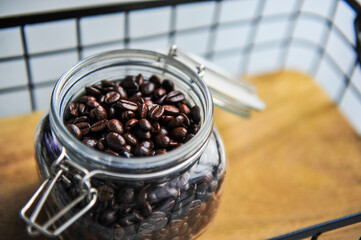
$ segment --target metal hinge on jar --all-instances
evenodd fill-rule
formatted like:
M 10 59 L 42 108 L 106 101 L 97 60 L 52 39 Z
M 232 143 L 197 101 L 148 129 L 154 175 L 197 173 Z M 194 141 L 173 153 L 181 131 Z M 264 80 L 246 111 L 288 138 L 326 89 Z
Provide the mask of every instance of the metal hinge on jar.
M 41 185 L 32 197 L 20 211 L 20 215 L 26 222 L 28 224 L 27 229 L 30 235 L 38 235 L 41 233 L 48 236 L 53 237 L 58 235 L 82 216 L 94 205 L 97 199 L 97 193 L 96 189 L 91 187 L 90 181 L 87 175 L 90 173 L 85 169 L 68 159 L 64 148 L 63 147 L 61 154 L 53 163 L 50 169 L 51 174 Z M 41 224 L 37 221 L 39 215 L 45 204 L 48 199 L 49 195 L 56 184 L 60 181 L 64 181 L 68 184 L 74 184 L 75 179 L 80 186 L 81 191 L 80 195 L 65 206 L 57 213 L 50 217 L 45 223 Z M 56 223 L 79 204 L 85 198 L 88 202 L 87 204 L 59 226 L 56 226 Z M 69 171 L 73 171 L 74 173 L 72 180 L 66 176 Z M 29 210 L 35 206 L 35 207 L 31 214 L 27 215 Z M 88 180 L 83 181 L 84 178 Z

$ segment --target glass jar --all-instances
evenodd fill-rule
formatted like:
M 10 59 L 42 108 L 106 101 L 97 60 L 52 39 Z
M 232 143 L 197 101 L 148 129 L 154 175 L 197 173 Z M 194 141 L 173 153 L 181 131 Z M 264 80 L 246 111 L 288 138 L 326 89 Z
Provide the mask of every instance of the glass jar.
M 36 234 L 40 232 L 49 236 L 59 236 L 64 239 L 189 239 L 197 237 L 208 225 L 215 215 L 222 191 L 222 184 L 226 171 L 225 153 L 222 142 L 213 122 L 213 101 L 209 90 L 199 75 L 173 57 L 154 52 L 141 50 L 121 50 L 99 54 L 81 61 L 63 75 L 57 83 L 52 94 L 50 111 L 40 121 L 36 134 L 36 160 L 40 176 L 45 182 L 20 214 L 27 221 L 29 233 Z M 176 89 L 184 93 L 191 106 L 198 105 L 201 110 L 201 128 L 193 138 L 183 145 L 163 155 L 128 159 L 114 156 L 89 148 L 69 133 L 63 122 L 66 106 L 83 91 L 84 87 L 91 85 L 104 79 L 111 80 L 119 80 L 128 75 L 136 75 L 140 73 L 147 79 L 154 74 L 164 79 L 172 79 Z M 43 224 L 37 223 L 37 217 L 43 205 L 50 220 Z M 35 201 L 42 192 L 43 196 L 31 217 L 26 217 L 27 210 Z

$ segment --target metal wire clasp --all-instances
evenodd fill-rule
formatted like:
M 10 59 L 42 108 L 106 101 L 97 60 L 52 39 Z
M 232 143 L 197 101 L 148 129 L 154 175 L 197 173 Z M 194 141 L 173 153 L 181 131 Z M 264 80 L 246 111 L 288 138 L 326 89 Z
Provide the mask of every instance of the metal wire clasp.
M 85 169 L 67 158 L 65 149 L 63 148 L 60 155 L 53 163 L 50 169 L 51 174 L 41 185 L 31 198 L 21 210 L 20 213 L 21 218 L 28 224 L 27 229 L 29 234 L 35 236 L 41 233 L 51 237 L 57 236 L 87 212 L 95 203 L 97 199 L 97 193 L 96 189 L 91 187 L 90 178 L 86 176 L 90 173 Z M 45 223 L 41 224 L 37 222 L 37 218 L 49 196 L 50 192 L 58 181 L 62 180 L 68 183 L 72 183 L 72 181 L 65 176 L 69 171 L 71 169 L 75 170 L 74 178 L 79 182 L 81 191 L 80 195 L 67 205 L 63 207 L 60 211 L 53 216 L 49 216 L 49 218 Z M 72 209 L 85 198 L 87 198 L 88 202 L 86 206 L 77 211 L 74 215 L 64 222 L 59 227 L 54 224 Z M 26 215 L 28 210 L 34 205 L 39 197 L 41 197 L 37 204 L 30 217 Z M 87 179 L 86 181 L 82 181 L 83 178 Z

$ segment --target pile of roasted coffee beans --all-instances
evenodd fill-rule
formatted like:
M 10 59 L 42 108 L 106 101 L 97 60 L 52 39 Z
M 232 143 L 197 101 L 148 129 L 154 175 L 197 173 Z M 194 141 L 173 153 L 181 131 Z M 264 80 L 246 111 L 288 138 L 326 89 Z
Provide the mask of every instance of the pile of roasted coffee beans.
M 123 80 L 113 81 L 103 80 L 99 83 L 86 87 L 84 94 L 68 105 L 64 121 L 68 130 L 78 139 L 90 147 L 111 154 L 124 157 L 151 156 L 164 153 L 180 146 L 192 138 L 199 131 L 201 115 L 199 106 L 190 106 L 182 92 L 174 90 L 174 83 L 169 79 L 162 80 L 154 74 L 147 80 L 140 74 L 136 76 L 126 76 Z

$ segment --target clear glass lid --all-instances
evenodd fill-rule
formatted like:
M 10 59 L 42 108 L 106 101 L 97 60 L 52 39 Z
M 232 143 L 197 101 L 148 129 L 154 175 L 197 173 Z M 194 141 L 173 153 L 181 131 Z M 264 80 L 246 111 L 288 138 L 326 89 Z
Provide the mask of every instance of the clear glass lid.
M 174 45 L 170 49 L 168 54 L 172 56 L 190 68 L 197 71 L 212 93 L 214 103 L 218 106 L 226 110 L 234 113 L 243 117 L 249 117 L 252 110 L 265 110 L 265 104 L 258 96 L 254 86 L 236 77 L 205 59 L 180 50 Z

